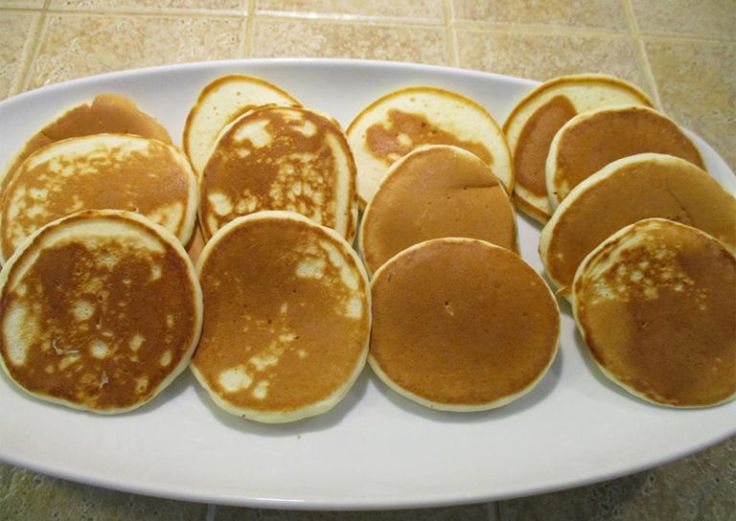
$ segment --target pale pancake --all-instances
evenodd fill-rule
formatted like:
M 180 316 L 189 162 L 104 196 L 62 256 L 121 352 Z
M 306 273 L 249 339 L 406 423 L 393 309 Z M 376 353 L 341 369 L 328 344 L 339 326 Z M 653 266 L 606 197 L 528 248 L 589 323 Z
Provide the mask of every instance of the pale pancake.
M 170 136 L 164 126 L 153 117 L 139 110 L 133 101 L 121 95 L 113 93 L 104 93 L 95 97 L 91 102 L 83 103 L 66 110 L 32 136 L 12 161 L 3 175 L 3 180 L 0 184 L 0 190 L 4 189 L 5 181 L 12 173 L 30 155 L 37 150 L 55 142 L 74 137 L 103 133 L 122 133 L 133 134 L 172 143 Z
M 282 210 L 298 212 L 318 223 L 332 228 L 349 241 L 353 239 L 357 227 L 356 174 L 355 164 L 344 134 L 335 120 L 312 110 L 299 107 L 266 106 L 250 111 L 233 122 L 222 131 L 205 169 L 201 182 L 200 221 L 206 239 L 212 236 L 217 230 L 236 217 L 263 210 Z
M 628 226 L 613 235 L 589 254 L 580 266 L 575 277 L 573 307 L 578 327 L 593 358 L 607 377 L 634 395 L 654 403 L 675 407 L 705 407 L 725 402 L 736 396 L 736 259 L 723 244 L 704 232 L 673 221 L 655 218 L 643 220 Z
M 270 104 L 300 106 L 299 101 L 280 88 L 259 78 L 241 74 L 233 74 L 218 78 L 204 87 L 189 113 L 185 124 L 182 141 L 184 150 L 189 157 L 195 170 L 198 174 L 202 173 L 218 135 L 223 128 L 243 114 L 257 107 Z
M 675 122 L 655 110 L 640 106 L 631 106 L 601 109 L 585 112 L 571 119 L 561 127 L 552 141 L 546 163 L 545 172 L 548 196 L 554 210 L 576 185 L 609 163 L 624 157 L 649 152 L 673 155 L 689 161 L 699 167 L 705 169 L 700 153 L 696 147 Z
M 458 412 L 490 409 L 504 405 L 529 392 L 541 379 L 556 356 L 559 333 L 559 312 L 556 301 L 543 279 L 515 253 L 483 241 L 464 238 L 445 238 L 427 241 L 413 246 L 393 257 L 376 272 L 372 282 L 373 318 L 369 362 L 373 370 L 389 387 L 408 398 L 430 408 Z
M 185 244 L 191 237 L 196 219 L 198 196 L 197 178 L 192 170 L 186 157 L 179 149 L 161 141 L 127 134 L 99 134 L 58 141 L 34 152 L 12 173 L 0 200 L 0 252 L 6 260 L 23 240 L 46 223 L 77 211 L 88 209 L 118 209 L 138 212 L 171 231 Z
M 0 365 L 11 379 L 23 389 L 38 398 L 78 409 L 107 414 L 120 413 L 136 408 L 153 399 L 187 366 L 198 341 L 202 318 L 201 293 L 195 270 L 179 241 L 167 230 L 130 211 L 95 210 L 78 213 L 49 223 L 24 242 L 0 273 Z
M 430 239 L 446 237 L 465 237 L 481 239 L 514 251 L 517 251 L 515 214 L 505 189 L 487 165 L 475 155 L 461 148 L 449 145 L 422 145 L 392 164 L 364 212 L 359 237 L 361 252 L 369 272 L 374 272 L 391 257 L 412 245 Z
M 441 144 L 454 145 L 472 152 L 485 162 L 509 191 L 513 188 L 514 178 L 510 152 L 503 133 L 493 117 L 486 109 L 475 101 L 460 94 L 436 87 L 424 86 L 414 86 L 392 91 L 370 104 L 357 115 L 348 128 L 347 135 L 358 166 L 358 194 L 361 206 L 365 206 L 373 196 L 388 168 L 394 162 L 418 146 L 425 144 Z
M 646 153 L 620 159 L 611 163 L 576 186 L 559 206 L 543 230 L 540 239 L 540 257 L 551 280 L 560 288 L 559 292 L 569 299 L 575 273 L 582 260 L 599 244 L 615 232 L 627 225 L 648 217 L 660 217 L 676 221 L 701 229 L 725 243 L 732 251 L 736 251 L 736 199 L 708 174 L 690 162 L 668 155 Z
M 595 109 L 620 105 L 641 105 L 651 107 L 652 103 L 644 93 L 634 85 L 614 77 L 598 74 L 581 74 L 554 78 L 541 84 L 519 101 L 505 121 L 503 128 L 513 157 L 515 174 L 514 199 L 519 208 L 531 217 L 543 223 L 551 217 L 552 209 L 548 198 L 545 177 L 545 164 L 551 141 L 558 130 L 570 119 L 580 113 Z
M 230 413 L 260 422 L 273 423 L 289 422 L 324 413 L 332 408 L 345 396 L 365 365 L 371 322 L 370 297 L 367 277 L 360 261 L 348 243 L 332 230 L 291 212 L 265 211 L 236 219 L 220 229 L 204 248 L 197 263 L 207 311 L 201 340 L 191 366 L 194 374 L 218 406 Z

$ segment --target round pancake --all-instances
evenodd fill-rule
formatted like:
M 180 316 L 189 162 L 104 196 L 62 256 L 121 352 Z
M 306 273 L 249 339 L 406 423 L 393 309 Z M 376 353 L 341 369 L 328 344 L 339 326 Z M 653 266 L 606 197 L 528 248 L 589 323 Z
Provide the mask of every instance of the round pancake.
M 280 88 L 259 78 L 241 74 L 233 74 L 217 78 L 204 87 L 190 111 L 185 124 L 182 141 L 184 150 L 190 159 L 195 170 L 198 174 L 202 173 L 218 135 L 223 128 L 241 115 L 257 107 L 270 104 L 285 105 L 301 105 L 295 98 Z
M 49 223 L 35 233 L 17 250 L 0 274 L 0 365 L 10 378 L 24 390 L 40 399 L 79 409 L 106 414 L 121 413 L 138 407 L 154 398 L 187 366 L 198 341 L 202 317 L 201 293 L 194 268 L 178 240 L 165 229 L 132 212 L 105 210 L 81 212 Z
M 676 221 L 701 229 L 725 243 L 732 251 L 736 251 L 736 199 L 708 174 L 688 161 L 668 155 L 645 153 L 620 159 L 611 163 L 576 186 L 560 205 L 542 232 L 540 239 L 540 257 L 550 278 L 560 289 L 560 293 L 569 298 L 575 273 L 582 260 L 599 244 L 615 232 L 627 225 L 648 217 L 660 217 Z
M 291 212 L 264 211 L 234 220 L 219 230 L 206 245 L 197 263 L 207 311 L 201 340 L 191 367 L 196 377 L 218 406 L 230 413 L 260 422 L 277 423 L 293 421 L 327 412 L 344 397 L 365 365 L 371 321 L 368 282 L 364 269 L 349 244 L 332 230 Z
M 263 210 L 284 210 L 297 212 L 320 224 L 333 228 L 351 242 L 355 234 L 357 223 L 357 208 L 355 190 L 355 164 L 344 134 L 333 119 L 311 110 L 299 107 L 266 106 L 246 113 L 223 130 L 205 168 L 201 183 L 200 220 L 205 238 L 211 237 L 218 229 L 236 217 Z
M 516 252 L 516 228 L 514 211 L 504 187 L 485 163 L 472 153 L 452 145 L 423 145 L 404 156 L 392 165 L 364 212 L 359 237 L 361 252 L 369 272 L 374 272 L 391 257 L 412 245 L 431 239 L 445 237 L 465 237 L 481 239 Z
M 465 238 L 445 238 L 427 241 L 408 248 L 391 259 L 376 272 L 372 282 L 373 318 L 369 362 L 373 370 L 389 387 L 408 398 L 430 408 L 458 412 L 483 410 L 505 405 L 530 391 L 541 379 L 552 363 L 556 353 L 559 334 L 559 312 L 556 301 L 542 278 L 515 253 L 483 241 Z
M 177 236 L 182 243 L 186 243 L 192 235 L 196 218 L 198 195 L 197 179 L 183 153 L 172 145 L 156 140 L 127 134 L 99 134 L 58 141 L 34 152 L 16 169 L 8 180 L 0 202 L 0 254 L 6 260 L 25 238 L 48 222 L 83 209 L 118 209 L 135 211 L 162 225 Z
M 506 120 L 503 127 L 513 156 L 515 177 L 514 199 L 519 208 L 531 217 L 543 223 L 551 217 L 552 209 L 548 198 L 545 177 L 545 164 L 551 141 L 558 130 L 570 119 L 580 113 L 595 109 L 620 105 L 641 105 L 651 107 L 652 103 L 643 92 L 633 85 L 614 77 L 598 74 L 583 74 L 558 77 L 545 82 L 526 95 L 514 108 Z
M 675 407 L 703 407 L 722 403 L 736 396 L 736 258 L 718 241 L 703 231 L 672 221 L 652 217 L 628 226 L 611 236 L 586 257 L 575 276 L 573 307 L 578 327 L 593 358 L 606 376 L 631 393 L 650 402 Z
M 547 158 L 545 171 L 548 194 L 552 207 L 556 208 L 575 186 L 607 164 L 624 157 L 649 152 L 673 155 L 689 161 L 701 168 L 705 169 L 700 153 L 693 143 L 673 121 L 655 110 L 640 106 L 609 108 L 591 111 L 576 116 L 563 125 L 553 139 Z
M 66 110 L 32 136 L 12 161 L 4 174 L 0 189 L 4 189 L 5 181 L 23 162 L 27 157 L 37 150 L 55 142 L 74 137 L 103 133 L 121 133 L 132 134 L 172 143 L 170 136 L 164 126 L 153 117 L 139 110 L 133 101 L 121 95 L 113 93 L 104 93 L 95 97 L 91 102 L 83 103 Z
M 474 153 L 486 163 L 509 191 L 513 188 L 514 179 L 510 153 L 505 137 L 499 126 L 487 110 L 475 101 L 457 93 L 435 87 L 425 86 L 414 86 L 393 91 L 374 101 L 358 114 L 347 129 L 348 139 L 358 166 L 358 194 L 361 206 L 365 206 L 373 196 L 391 163 L 422 144 L 441 144 L 454 145 Z

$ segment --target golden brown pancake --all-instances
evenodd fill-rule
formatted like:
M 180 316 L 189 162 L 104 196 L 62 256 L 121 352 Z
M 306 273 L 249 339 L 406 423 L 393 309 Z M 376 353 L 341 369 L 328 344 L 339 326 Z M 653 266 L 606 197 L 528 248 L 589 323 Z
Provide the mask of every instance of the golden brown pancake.
M 197 264 L 207 310 L 201 341 L 192 363 L 192 371 L 218 406 L 233 414 L 257 421 L 271 423 L 292 421 L 326 412 L 339 402 L 349 390 L 365 364 L 371 322 L 368 280 L 362 265 L 348 243 L 333 231 L 292 212 L 265 211 L 236 219 L 220 229 L 204 248 Z
M 454 145 L 472 152 L 485 162 L 509 191 L 513 188 L 514 176 L 510 153 L 505 137 L 492 115 L 477 102 L 460 94 L 436 87 L 426 86 L 414 86 L 399 89 L 386 94 L 369 105 L 358 114 L 347 129 L 348 138 L 358 166 L 358 194 L 361 206 L 365 206 L 373 196 L 388 168 L 394 162 L 418 146 L 430 144 L 441 144 Z
M 576 270 L 586 255 L 613 233 L 627 225 L 648 217 L 660 217 L 676 221 L 701 229 L 725 243 L 732 251 L 736 251 L 736 198 L 725 190 L 715 179 L 690 162 L 668 155 L 646 153 L 620 159 L 611 163 L 575 187 L 560 205 L 542 232 L 540 243 L 540 257 L 551 280 L 559 287 L 562 294 L 569 298 Z
M 559 311 L 554 297 L 541 277 L 515 253 L 483 241 L 464 238 L 446 238 L 427 241 L 408 248 L 391 259 L 377 271 L 372 281 L 373 321 L 369 359 L 371 367 L 387 385 L 404 396 L 430 408 L 453 411 L 485 410 L 507 404 L 531 390 L 547 371 L 556 354 L 559 332 Z
M 513 155 L 515 176 L 514 199 L 520 209 L 535 219 L 544 223 L 550 218 L 552 211 L 548 197 L 545 178 L 545 164 L 550 145 L 555 134 L 565 123 L 578 114 L 590 110 L 619 105 L 641 105 L 651 107 L 652 103 L 643 92 L 633 85 L 614 77 L 598 74 L 582 74 L 558 77 L 545 82 L 525 96 L 514 108 L 505 121 L 503 128 Z
M 651 402 L 676 407 L 702 407 L 724 402 L 736 396 L 736 259 L 719 241 L 699 230 L 673 221 L 653 218 L 639 221 L 614 234 L 588 255 L 577 271 L 574 284 L 574 310 L 579 329 L 594 359 L 606 376 L 631 393 Z
M 48 222 L 83 209 L 118 209 L 134 211 L 142 214 L 171 231 L 185 244 L 191 237 L 195 222 L 198 197 L 197 179 L 183 153 L 172 145 L 157 140 L 126 134 L 95 134 L 55 142 L 31 154 L 11 175 L 0 200 L 0 249 L 3 259 L 7 259 L 25 238 Z
M 705 168 L 699 152 L 693 143 L 673 121 L 655 110 L 640 106 L 608 108 L 586 112 L 571 119 L 558 131 L 552 142 L 546 164 L 546 179 L 548 195 L 554 209 L 576 185 L 609 163 L 624 157 L 649 152 L 672 155 L 687 160 L 701 168 Z
M 351 242 L 355 234 L 357 223 L 357 207 L 355 187 L 356 170 L 352 155 L 343 132 L 333 119 L 308 109 L 297 107 L 266 106 L 246 113 L 223 130 L 205 168 L 201 184 L 200 221 L 206 239 L 234 218 L 262 210 L 284 210 L 296 212 L 333 229 Z
M 259 78 L 241 74 L 230 74 L 216 79 L 204 87 L 190 111 L 185 124 L 182 142 L 184 150 L 190 159 L 195 170 L 198 174 L 202 173 L 220 131 L 227 125 L 246 112 L 267 104 L 290 105 L 301 105 L 294 97 L 280 88 Z
M 99 210 L 83 212 L 52 222 L 36 232 L 13 256 L 0 274 L 0 364 L 9 377 L 24 390 L 40 399 L 79 409 L 108 414 L 124 412 L 140 406 L 154 398 L 187 366 L 198 340 L 202 316 L 201 293 L 194 268 L 178 240 L 165 229 L 134 213 L 121 211 Z
M 394 255 L 414 244 L 431 239 L 445 237 L 465 237 L 481 239 L 516 252 L 516 228 L 514 211 L 504 187 L 485 163 L 473 154 L 458 147 L 447 145 L 425 145 L 414 150 L 393 164 L 366 209 L 361 223 L 360 248 L 369 272 L 373 272 Z
M 172 143 L 170 136 L 164 126 L 153 117 L 139 110 L 133 101 L 121 95 L 112 93 L 104 93 L 95 97 L 91 103 L 84 103 L 67 110 L 32 136 L 13 160 L 4 175 L 0 189 L 4 189 L 5 181 L 15 169 L 19 167 L 27 157 L 37 150 L 57 141 L 80 136 L 104 133 L 119 133 L 132 134 Z

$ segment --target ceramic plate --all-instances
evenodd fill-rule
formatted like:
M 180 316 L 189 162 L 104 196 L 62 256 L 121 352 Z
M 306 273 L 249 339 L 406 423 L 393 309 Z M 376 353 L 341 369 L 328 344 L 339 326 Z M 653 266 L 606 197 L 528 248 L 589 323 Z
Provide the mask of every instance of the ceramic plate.
M 5 378 L 0 378 L 0 459 L 48 474 L 91 484 L 150 495 L 227 504 L 302 509 L 357 509 L 429 506 L 486 501 L 561 489 L 627 474 L 692 453 L 736 433 L 736 402 L 705 410 L 676 410 L 654 406 L 629 396 L 603 378 L 587 358 L 567 306 L 561 303 L 563 313 L 560 352 L 549 373 L 531 393 L 501 410 L 463 415 L 430 411 L 397 396 L 370 374 L 368 367 L 344 401 L 328 414 L 290 425 L 265 426 L 232 417 L 216 409 L 187 372 L 155 400 L 136 412 L 114 417 L 101 417 L 43 403 L 20 392 Z M 307 105 L 333 115 L 346 126 L 363 106 L 391 89 L 413 84 L 430 84 L 452 89 L 480 101 L 501 123 L 516 102 L 537 84 L 530 81 L 479 72 L 407 64 L 334 60 L 255 60 L 179 65 L 109 74 L 43 88 L 0 102 L 0 162 L 7 163 L 30 135 L 64 108 L 106 91 L 122 92 L 164 123 L 178 141 L 187 115 L 201 88 L 215 77 L 236 71 L 259 76 L 283 87 Z M 523 256 L 541 272 L 537 249 L 539 228 L 520 216 L 519 231 Z M 695 135 L 711 174 L 734 192 L 736 179 L 722 159 Z

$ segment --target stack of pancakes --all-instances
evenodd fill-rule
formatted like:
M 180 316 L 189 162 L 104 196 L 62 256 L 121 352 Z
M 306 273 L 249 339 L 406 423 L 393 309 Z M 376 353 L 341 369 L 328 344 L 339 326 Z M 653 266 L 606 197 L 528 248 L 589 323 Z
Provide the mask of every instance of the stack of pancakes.
M 532 390 L 555 360 L 560 329 L 559 307 L 547 283 L 518 253 L 515 206 L 543 224 L 539 251 L 549 279 L 571 303 L 580 332 L 602 372 L 631 392 L 652 402 L 680 407 L 700 407 L 724 402 L 736 395 L 736 201 L 708 174 L 697 148 L 675 122 L 653 109 L 645 93 L 621 80 L 599 75 L 568 76 L 548 81 L 522 99 L 501 128 L 484 107 L 464 95 L 432 86 L 408 86 L 382 95 L 358 113 L 345 132 L 334 118 L 306 107 L 288 92 L 259 78 L 233 73 L 205 85 L 187 117 L 180 151 L 163 126 L 122 95 L 106 94 L 70 109 L 37 132 L 10 163 L 0 182 L 0 367 L 22 389 L 43 400 L 102 414 L 126 412 L 150 401 L 188 366 L 216 405 L 230 413 L 264 423 L 288 422 L 324 413 L 341 401 L 367 364 L 389 388 L 426 407 L 450 411 L 477 411 L 503 406 Z

